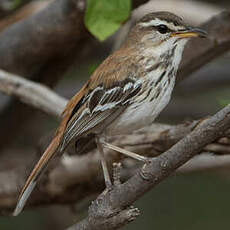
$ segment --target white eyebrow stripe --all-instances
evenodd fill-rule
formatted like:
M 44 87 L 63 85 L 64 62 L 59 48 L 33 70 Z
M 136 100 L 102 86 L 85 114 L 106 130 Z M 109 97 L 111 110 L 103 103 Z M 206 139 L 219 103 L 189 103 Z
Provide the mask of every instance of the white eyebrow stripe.
M 138 24 L 144 27 L 153 26 L 157 26 L 161 24 L 165 24 L 168 25 L 169 23 L 164 20 L 161 20 L 157 18 L 154 19 L 148 22 L 143 22 Z
M 172 22 L 168 22 L 164 20 L 161 20 L 157 18 L 154 19 L 148 22 L 143 22 L 138 24 L 143 27 L 156 26 L 163 24 L 167 26 L 172 30 L 184 29 L 183 28 L 185 27 L 181 26 L 175 26 Z

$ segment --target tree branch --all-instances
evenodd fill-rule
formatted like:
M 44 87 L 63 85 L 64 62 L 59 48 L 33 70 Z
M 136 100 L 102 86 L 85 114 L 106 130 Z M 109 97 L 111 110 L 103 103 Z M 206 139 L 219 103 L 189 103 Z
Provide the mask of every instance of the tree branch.
M 201 151 L 204 146 L 222 136 L 226 130 L 230 128 L 230 105 L 229 105 L 210 118 L 204 121 L 192 132 L 185 137 L 163 154 L 156 158 L 152 158 L 150 162 L 145 164 L 136 174 L 123 184 L 114 187 L 112 191 L 101 194 L 94 203 L 93 202 L 89 209 L 88 216 L 79 223 L 67 229 L 70 230 L 85 230 L 90 229 L 90 230 L 116 229 L 127 223 L 127 219 L 126 221 L 119 219 L 111 225 L 113 226 L 107 224 L 111 218 L 115 218 L 128 207 L 145 193 L 163 180 L 185 163 Z
M 207 31 L 209 39 L 201 40 L 203 39 L 197 40 L 194 39 L 190 41 L 185 49 L 181 64 L 178 72 L 177 81 L 181 81 L 192 73 L 206 64 L 212 60 L 227 52 L 230 48 L 230 12 L 225 11 L 212 18 L 207 22 L 200 26 Z M 196 47 L 196 49 L 193 48 Z
M 18 76 L 8 73 L 4 71 L 0 70 L 0 91 L 8 95 L 11 95 L 16 97 L 23 102 L 30 105 L 55 117 L 61 118 L 60 117 L 62 112 L 67 102 L 66 99 L 63 98 L 59 96 L 51 90 L 49 89 L 45 86 L 38 83 L 35 83 Z
M 68 203 L 79 202 L 90 195 L 97 193 L 104 188 L 104 180 L 101 172 L 100 159 L 96 149 L 92 146 L 85 155 L 80 156 L 76 155 L 69 156 L 65 155 L 60 159 L 59 163 L 53 162 L 49 170 L 43 178 L 29 200 L 28 206 L 32 206 L 44 204 L 63 203 Z M 194 121 L 194 122 L 182 124 L 174 126 L 158 124 L 154 124 L 150 127 L 140 130 L 131 135 L 113 137 L 108 141 L 131 151 L 151 156 L 157 156 L 168 149 L 193 130 L 201 121 Z M 18 192 L 24 183 L 28 173 L 30 173 L 30 169 L 36 160 L 32 154 L 35 150 L 22 150 L 30 152 L 24 156 L 20 155 L 21 162 L 15 161 L 16 156 L 13 157 L 15 166 L 11 169 L 1 170 L 0 177 L 0 210 L 10 211 L 16 202 Z M 206 155 L 205 159 L 202 157 L 196 158 L 184 168 L 180 169 L 179 173 L 186 173 L 192 171 L 198 171 L 204 169 L 214 170 L 228 167 L 230 162 L 230 156 L 210 156 L 210 158 Z M 124 164 L 124 168 L 122 171 L 122 181 L 126 180 L 135 173 L 140 165 L 137 162 L 130 159 L 125 159 Z M 114 151 L 106 150 L 106 159 L 110 169 L 113 162 L 121 161 L 122 155 Z M 230 149 L 230 142 L 227 137 L 215 140 L 215 145 L 219 146 L 221 144 L 226 148 Z M 10 183 L 4 183 L 10 175 Z M 18 155 L 18 150 L 10 150 L 13 152 Z M 6 159 L 0 159 L 7 165 Z M 91 186 L 92 179 L 95 183 Z M 9 153 L 7 153 L 7 159 L 9 159 Z M 204 147 L 206 152 L 207 147 Z
M 6 28 L 12 24 L 17 23 L 15 22 L 19 21 L 40 10 L 47 6 L 50 2 L 51 1 L 43 1 L 39 0 L 41 1 L 32 1 L 28 3 L 23 7 L 18 9 L 12 14 L 7 16 L 3 19 L 0 20 L 0 31 L 2 31 Z
M 80 0 L 71 0 L 67 1 L 57 0 L 52 2 L 42 10 L 30 16 L 24 20 L 20 21 L 4 30 L 0 35 L 0 67 L 5 70 L 27 77 L 30 75 L 35 73 L 36 69 L 40 69 L 42 65 L 55 55 L 58 56 L 63 55 L 63 50 L 70 52 L 73 47 L 87 34 L 83 22 L 84 8 L 80 7 Z M 62 47 L 61 49 L 57 49 L 57 47 Z

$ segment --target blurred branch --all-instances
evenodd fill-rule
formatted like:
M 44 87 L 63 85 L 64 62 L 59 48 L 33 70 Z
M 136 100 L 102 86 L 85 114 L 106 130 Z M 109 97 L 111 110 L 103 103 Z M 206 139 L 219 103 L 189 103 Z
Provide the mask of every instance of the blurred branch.
M 199 1 L 177 0 L 166 0 L 162 1 L 154 0 L 150 0 L 149 2 L 141 6 L 139 9 L 135 10 L 135 16 L 137 16 L 141 14 L 150 12 L 155 11 L 169 11 L 181 16 L 181 17 L 191 25 L 200 24 L 206 21 L 210 18 L 224 10 L 225 8 L 220 6 L 220 4 L 211 3 L 206 1 Z
M 68 1 L 56 0 L 49 4 L 41 10 L 31 15 L 23 20 L 21 20 L 9 27 L 0 33 L 0 67 L 4 70 L 28 77 L 30 75 L 35 73 L 45 63 L 55 55 L 60 57 L 63 56 L 63 50 L 65 50 L 65 56 L 70 53 L 72 48 L 77 46 L 79 41 L 87 34 L 83 24 L 84 6 L 84 1 L 80 0 L 72 0 Z M 57 49 L 57 47 L 62 47 L 62 49 Z
M 24 16 L 23 19 L 6 28 L 0 34 L 0 68 L 9 72 L 16 73 L 25 77 L 29 77 L 29 75 L 33 75 L 45 64 L 53 58 L 63 58 L 76 51 L 81 54 L 85 46 L 92 43 L 90 36 L 84 25 L 84 13 L 86 4 L 85 0 L 71 0 L 67 1 L 57 0 L 47 4 L 43 3 L 46 7 L 42 6 L 36 11 L 31 10 L 34 14 L 24 14 L 30 16 L 28 17 Z M 148 0 L 133 0 L 133 5 L 137 8 L 140 4 L 144 4 Z M 84 46 L 80 42 L 84 40 Z M 23 11 L 27 11 L 25 7 Z
M 194 39 L 190 41 L 185 49 L 180 68 L 178 74 L 177 80 L 180 81 L 182 80 L 198 69 L 200 68 L 215 58 L 216 58 L 230 50 L 230 12 L 224 12 L 212 18 L 207 22 L 200 27 L 204 28 L 208 32 L 209 38 L 204 40 L 200 39 L 199 41 Z M 193 48 L 196 47 L 196 49 Z
M 0 3 L 0 20 L 6 18 L 10 15 L 13 14 L 22 7 L 32 1 L 35 1 L 33 0 L 1 0 Z M 37 1 L 39 0 L 34 0 Z M 46 1 L 48 0 L 44 0 Z
M 16 96 L 17 97 L 22 101 L 25 103 L 49 114 L 56 117 L 60 117 L 61 114 L 67 102 L 65 99 L 59 96 L 51 90 L 44 86 L 38 83 L 33 82 L 12 74 L 0 70 L 0 91 L 8 95 Z
M 225 170 L 225 169 L 229 170 L 230 168 L 230 156 L 228 155 L 219 156 L 213 155 L 209 153 L 205 153 L 205 154 L 200 155 L 192 159 L 187 163 L 177 170 L 177 173 L 188 173 L 200 171 L 205 172 L 207 172 L 211 170 Z
M 6 28 L 10 25 L 15 23 L 18 21 L 19 21 L 40 10 L 47 6 L 51 1 L 51 0 L 47 1 L 33 1 L 29 3 L 20 9 L 16 11 L 13 15 L 10 15 L 6 17 L 5 18 L 0 20 L 0 31 L 1 31 Z

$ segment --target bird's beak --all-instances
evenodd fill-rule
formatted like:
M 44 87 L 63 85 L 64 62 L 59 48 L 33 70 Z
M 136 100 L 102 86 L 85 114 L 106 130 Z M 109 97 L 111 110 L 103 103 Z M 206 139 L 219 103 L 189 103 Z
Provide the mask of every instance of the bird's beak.
M 198 28 L 188 27 L 184 30 L 179 31 L 175 32 L 174 32 L 170 35 L 173 37 L 185 38 L 196 37 L 206 38 L 207 36 L 207 32 L 203 30 Z

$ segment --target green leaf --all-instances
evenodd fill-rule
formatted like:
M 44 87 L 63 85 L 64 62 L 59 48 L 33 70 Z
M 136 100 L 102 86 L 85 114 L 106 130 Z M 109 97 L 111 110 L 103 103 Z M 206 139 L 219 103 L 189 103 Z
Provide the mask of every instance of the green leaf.
M 87 0 L 87 7 L 84 20 L 87 28 L 95 37 L 101 41 L 103 41 L 111 35 L 119 28 L 122 23 L 128 19 L 130 14 L 131 8 L 131 0 Z

